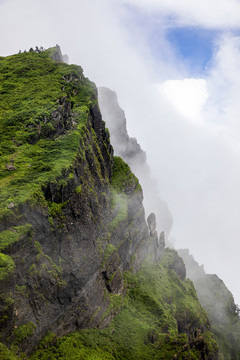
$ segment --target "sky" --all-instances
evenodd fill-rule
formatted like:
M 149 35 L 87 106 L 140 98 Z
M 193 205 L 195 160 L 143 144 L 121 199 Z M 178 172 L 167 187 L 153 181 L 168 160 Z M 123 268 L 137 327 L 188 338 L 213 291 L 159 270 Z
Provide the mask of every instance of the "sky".
M 240 86 L 240 1 L 236 0 L 111 0 L 22 0 L 0 0 L 0 56 L 6 56 L 31 47 L 40 46 L 47 48 L 59 43 L 63 52 L 68 54 L 70 62 L 82 66 L 86 75 L 99 86 L 106 86 L 117 92 L 120 105 L 125 111 L 129 134 L 135 137 L 147 153 L 147 157 L 153 176 L 158 180 L 160 196 L 166 201 L 172 214 L 174 222 L 170 237 L 176 248 L 187 247 L 199 263 L 204 265 L 206 271 L 222 278 L 234 295 L 236 303 L 240 304 L 240 290 L 238 278 L 240 271 L 240 220 L 240 104 L 239 100 Z

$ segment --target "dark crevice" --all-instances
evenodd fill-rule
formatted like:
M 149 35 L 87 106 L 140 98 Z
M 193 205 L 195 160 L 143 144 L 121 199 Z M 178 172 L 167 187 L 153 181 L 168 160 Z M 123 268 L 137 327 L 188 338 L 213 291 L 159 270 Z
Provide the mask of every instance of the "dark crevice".
M 112 292 L 111 288 L 108 282 L 109 282 L 109 277 L 108 279 L 107 273 L 105 270 L 103 273 L 102 271 L 102 276 L 104 280 L 106 288 L 107 288 L 108 292 Z

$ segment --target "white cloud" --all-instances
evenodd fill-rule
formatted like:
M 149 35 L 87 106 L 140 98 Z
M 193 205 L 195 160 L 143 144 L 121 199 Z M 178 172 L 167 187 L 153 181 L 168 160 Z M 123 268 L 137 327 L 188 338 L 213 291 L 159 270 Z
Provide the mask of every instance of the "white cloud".
M 239 116 L 240 106 L 239 100 L 240 80 L 240 37 L 228 34 L 223 36 L 219 43 L 219 47 L 212 64 L 212 68 L 207 78 L 209 91 L 211 95 L 208 100 L 206 110 L 206 114 L 209 122 L 215 122 L 233 129 L 235 132 L 240 130 Z
M 182 115 L 187 117 L 189 120 L 197 123 L 201 123 L 202 119 L 202 109 L 208 97 L 207 84 L 206 79 L 198 79 L 190 78 L 192 79 L 174 80 L 169 80 L 157 86 L 157 90 L 171 102 L 175 107 Z
M 157 11 L 162 16 L 171 17 L 171 21 L 182 25 L 205 26 L 210 28 L 223 27 L 239 28 L 240 18 L 240 4 L 238 0 L 204 0 L 200 1 L 196 0 L 127 0 L 115 0 L 121 3 L 135 6 L 144 10 L 151 14 L 156 14 Z
M 176 247 L 185 246 L 191 249 L 198 260 L 203 263 L 208 272 L 216 272 L 227 284 L 233 292 L 239 304 L 240 294 L 235 275 L 240 269 L 238 264 L 240 227 L 239 217 L 240 209 L 240 116 L 239 94 L 240 90 L 240 41 L 239 37 L 227 34 L 219 41 L 209 74 L 204 80 L 209 97 L 205 103 L 206 98 L 201 91 L 197 97 L 197 106 L 196 115 L 201 115 L 201 122 L 188 122 L 162 105 L 163 100 L 159 98 L 159 110 L 154 112 L 159 113 L 154 122 L 159 124 L 159 134 L 151 132 L 151 140 L 148 145 L 151 165 L 158 177 L 162 193 L 174 215 L 174 222 L 173 235 L 176 239 Z M 184 90 L 184 80 L 169 82 L 173 88 L 168 92 L 168 96 L 178 111 L 190 118 L 192 96 L 191 91 L 186 98 L 190 101 L 185 103 Z M 186 92 L 190 91 L 194 83 L 190 82 Z M 154 156 L 156 150 L 165 156 Z M 163 124 L 159 120 L 164 118 Z M 200 109 L 204 110 L 200 114 Z

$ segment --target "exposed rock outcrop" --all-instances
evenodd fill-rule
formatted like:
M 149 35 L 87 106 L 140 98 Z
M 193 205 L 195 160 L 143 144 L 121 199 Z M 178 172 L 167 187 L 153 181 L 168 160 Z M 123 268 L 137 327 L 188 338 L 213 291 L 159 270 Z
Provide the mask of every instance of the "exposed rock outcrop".
M 50 51 L 51 57 L 54 61 L 63 62 L 64 62 L 64 57 L 63 57 L 61 49 L 59 45 L 56 45 L 56 46 L 50 49 L 47 50 Z
M 150 232 L 150 236 L 152 236 L 154 233 L 156 229 L 156 217 L 154 213 L 152 213 L 148 216 L 147 221 L 149 228 Z
M 162 231 L 159 236 L 159 243 L 160 249 L 164 249 L 165 247 L 165 233 Z

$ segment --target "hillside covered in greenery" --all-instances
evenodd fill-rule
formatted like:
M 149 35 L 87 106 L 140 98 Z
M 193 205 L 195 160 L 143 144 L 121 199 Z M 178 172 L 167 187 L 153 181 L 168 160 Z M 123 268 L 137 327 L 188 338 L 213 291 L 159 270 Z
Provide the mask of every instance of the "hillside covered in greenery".
M 145 262 L 141 270 L 135 275 L 130 272 L 125 272 L 125 283 L 127 287 L 127 294 L 123 297 L 112 294 L 111 305 L 116 315 L 108 327 L 104 329 L 89 329 L 81 330 L 57 339 L 53 332 L 48 332 L 30 358 L 33 360 L 40 359 L 127 359 L 160 359 L 164 360 L 177 359 L 216 359 L 217 345 L 210 331 L 210 326 L 206 314 L 199 303 L 193 285 L 190 280 L 180 280 L 179 275 L 172 269 L 178 255 L 172 250 L 166 249 L 162 259 L 158 264 Z M 19 359 L 14 353 L 17 349 L 17 345 L 21 338 L 29 335 L 26 330 L 18 333 L 18 338 L 12 347 L 11 353 L 2 344 L 0 350 L 4 359 Z
M 81 67 L 61 63 L 61 51 L 58 47 L 39 52 L 31 51 L 0 59 L 0 188 L 0 342 L 0 359 L 170 359 L 218 359 L 218 348 L 213 336 L 209 319 L 199 302 L 192 282 L 185 278 L 185 265 L 174 250 L 165 249 L 156 231 L 155 214 L 149 216 L 147 226 L 143 204 L 143 194 L 138 180 L 129 167 L 120 157 L 114 157 L 109 135 L 99 110 L 95 85 L 84 77 Z
M 1 194 L 0 203 L 1 218 L 8 215 L 12 216 L 12 207 L 41 196 L 41 187 L 48 182 L 57 178 L 73 161 L 78 151 L 81 137 L 85 130 L 87 115 L 90 104 L 96 103 L 95 89 L 91 82 L 84 78 L 80 67 L 52 61 L 49 55 L 55 49 L 39 53 L 33 51 L 4 58 L 0 58 L 0 115 L 1 119 L 0 126 L 0 154 L 1 158 L 0 167 Z M 81 83 L 81 91 L 76 90 Z

